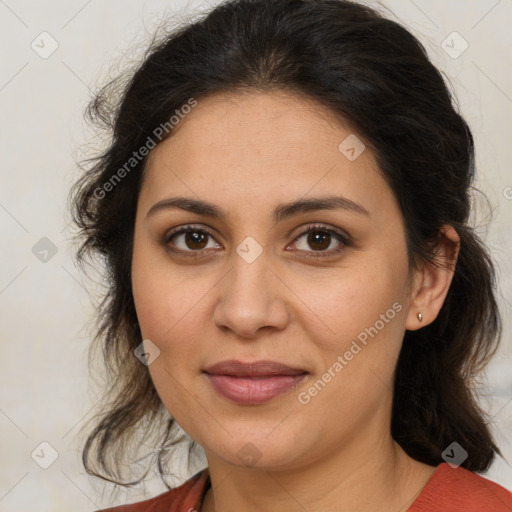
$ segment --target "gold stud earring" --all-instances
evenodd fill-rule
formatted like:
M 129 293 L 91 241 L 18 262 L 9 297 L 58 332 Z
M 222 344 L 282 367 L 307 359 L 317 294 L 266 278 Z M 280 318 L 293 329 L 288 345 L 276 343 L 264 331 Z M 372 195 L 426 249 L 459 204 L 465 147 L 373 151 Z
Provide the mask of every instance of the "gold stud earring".
M 417 316 L 419 322 L 422 322 L 423 317 L 422 313 L 418 313 Z

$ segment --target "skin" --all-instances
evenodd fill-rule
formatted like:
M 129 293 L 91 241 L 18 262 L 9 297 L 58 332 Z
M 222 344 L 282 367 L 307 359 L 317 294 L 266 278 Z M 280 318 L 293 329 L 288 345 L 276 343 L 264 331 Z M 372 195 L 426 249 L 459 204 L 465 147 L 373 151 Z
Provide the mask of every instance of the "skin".
M 406 511 L 436 469 L 409 458 L 390 436 L 393 374 L 405 330 L 421 328 L 434 320 L 444 301 L 454 270 L 425 264 L 413 271 L 409 266 L 403 219 L 393 193 L 383 179 L 369 148 L 351 162 L 337 147 L 353 130 L 311 99 L 285 93 L 254 92 L 242 95 L 216 94 L 201 100 L 166 140 L 150 153 L 137 206 L 132 269 L 133 293 L 142 334 L 159 348 L 160 354 L 148 368 L 162 402 L 186 433 L 205 449 L 213 488 L 203 501 L 202 512 L 255 511 Z M 238 405 L 216 393 L 201 369 L 227 359 L 247 361 L 270 359 L 311 372 L 295 389 L 260 405 Z M 309 389 L 365 329 L 373 325 L 397 302 L 401 309 L 307 404 L 299 403 L 298 394 Z M 274 223 L 271 212 L 281 203 L 330 195 L 340 195 L 364 207 L 369 215 L 346 210 L 319 210 L 299 213 Z M 148 211 L 157 201 L 178 196 L 208 201 L 227 211 L 226 221 L 177 209 L 162 209 L 147 217 Z M 159 243 L 171 229 L 188 225 L 211 232 L 199 244 L 179 234 L 166 244 L 186 253 L 174 254 Z M 332 234 L 323 245 L 301 234 L 317 222 L 346 234 L 351 242 L 346 246 Z M 439 259 L 457 259 L 459 239 L 452 227 L 444 226 Z M 249 264 L 235 250 L 250 235 L 264 251 Z M 237 454 L 250 441 L 256 462 L 248 467 Z

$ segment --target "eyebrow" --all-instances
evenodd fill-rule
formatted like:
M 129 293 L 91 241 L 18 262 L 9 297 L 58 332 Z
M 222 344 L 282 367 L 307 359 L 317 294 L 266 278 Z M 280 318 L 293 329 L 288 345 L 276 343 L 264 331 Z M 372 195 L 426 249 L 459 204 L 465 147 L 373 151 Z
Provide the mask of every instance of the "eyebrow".
M 280 204 L 273 210 L 273 219 L 275 223 L 292 216 L 313 211 L 324 210 L 342 210 L 370 217 L 370 213 L 361 205 L 347 198 L 340 196 L 327 196 L 325 197 L 314 197 Z M 228 215 L 224 210 L 213 204 L 206 201 L 183 197 L 175 197 L 161 200 L 152 206 L 146 214 L 146 219 L 158 212 L 171 209 L 178 209 L 219 220 L 226 222 Z

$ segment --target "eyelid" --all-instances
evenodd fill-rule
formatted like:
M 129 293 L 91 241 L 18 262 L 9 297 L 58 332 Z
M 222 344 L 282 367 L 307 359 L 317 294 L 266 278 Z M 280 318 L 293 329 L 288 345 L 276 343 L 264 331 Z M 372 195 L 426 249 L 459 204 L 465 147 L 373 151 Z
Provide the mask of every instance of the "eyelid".
M 206 249 L 204 249 L 201 251 L 191 251 L 193 250 L 186 251 L 179 249 L 171 249 L 167 246 L 173 237 L 181 234 L 193 231 L 204 233 L 213 239 L 218 243 L 215 237 L 210 230 L 205 228 L 204 225 L 187 224 L 173 229 L 169 231 L 164 234 L 160 241 L 160 245 L 167 248 L 173 252 L 182 254 L 186 253 L 193 254 L 199 254 Z
M 292 252 L 306 253 L 310 255 L 306 257 L 324 257 L 335 256 L 345 248 L 352 245 L 352 239 L 347 233 L 339 229 L 320 223 L 313 223 L 300 230 L 294 238 L 292 244 L 302 237 L 314 231 L 320 231 L 328 233 L 334 236 L 344 247 L 340 249 L 333 249 L 322 251 L 312 251 L 296 250 Z M 204 233 L 213 239 L 218 243 L 215 236 L 207 229 L 202 225 L 188 224 L 175 228 L 170 231 L 165 233 L 159 244 L 167 248 L 174 253 L 177 253 L 194 257 L 200 257 L 201 253 L 205 251 L 209 251 L 209 249 L 195 250 L 170 249 L 168 245 L 173 237 L 187 232 L 194 231 Z
M 322 223 L 315 223 L 308 225 L 298 233 L 291 243 L 295 243 L 300 238 L 314 231 L 325 232 L 333 236 L 339 241 L 342 246 L 341 248 L 331 249 L 323 251 L 307 251 L 297 250 L 294 252 L 301 252 L 306 254 L 306 257 L 319 258 L 335 257 L 347 247 L 352 246 L 353 242 L 350 236 L 345 232 L 337 228 L 331 227 Z

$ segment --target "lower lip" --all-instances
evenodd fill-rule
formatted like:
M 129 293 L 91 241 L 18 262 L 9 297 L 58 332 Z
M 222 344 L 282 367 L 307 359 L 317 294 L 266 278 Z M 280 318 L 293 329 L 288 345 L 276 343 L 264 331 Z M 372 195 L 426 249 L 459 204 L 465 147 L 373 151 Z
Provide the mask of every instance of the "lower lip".
M 296 375 L 292 376 L 277 376 L 246 378 L 221 375 L 213 375 L 205 373 L 215 390 L 224 397 L 234 402 L 241 404 L 258 404 L 266 402 L 294 388 L 307 374 Z

